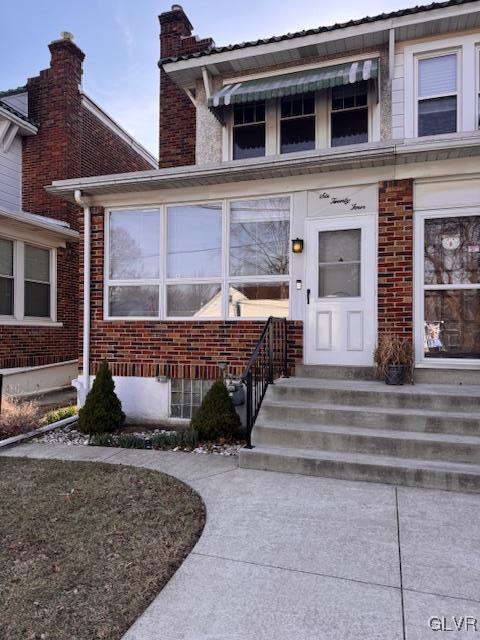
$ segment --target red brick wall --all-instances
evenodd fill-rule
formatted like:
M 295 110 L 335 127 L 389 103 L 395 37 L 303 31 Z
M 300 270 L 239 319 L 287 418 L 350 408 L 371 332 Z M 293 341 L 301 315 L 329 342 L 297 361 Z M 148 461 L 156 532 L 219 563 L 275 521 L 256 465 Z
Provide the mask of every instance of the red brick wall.
M 159 162 L 160 168 L 195 164 L 196 119 L 195 108 L 185 92 L 174 83 L 164 71 L 160 68 L 160 129 Z M 171 56 L 208 50 L 213 42 L 211 38 L 199 40 L 192 36 L 192 26 L 182 9 L 178 9 L 163 13 L 159 17 L 161 27 L 160 34 L 160 51 L 161 57 Z
M 413 338 L 413 179 L 380 182 L 379 189 L 378 292 L 378 319 L 379 333 L 391 333 L 409 338 Z
M 102 359 L 107 358 L 115 375 L 144 376 L 168 375 L 172 377 L 213 379 L 219 376 L 218 362 L 226 360 L 230 372 L 237 375 L 242 373 L 260 335 L 264 322 L 256 321 L 103 321 L 104 214 L 102 209 L 96 207 L 92 212 L 91 321 L 91 373 L 95 373 Z M 303 349 L 303 331 L 301 322 L 291 320 L 289 327 L 288 351 L 291 367 L 302 361 Z

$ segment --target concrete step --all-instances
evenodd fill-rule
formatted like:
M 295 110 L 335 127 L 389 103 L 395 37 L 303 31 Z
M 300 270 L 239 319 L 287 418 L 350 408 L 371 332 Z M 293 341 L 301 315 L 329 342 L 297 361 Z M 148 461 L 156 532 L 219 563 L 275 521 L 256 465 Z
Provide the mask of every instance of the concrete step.
M 403 409 L 384 407 L 347 405 L 300 401 L 272 400 L 268 391 L 256 423 L 259 426 L 295 425 L 299 423 L 316 425 L 321 424 L 339 425 L 377 429 L 387 429 L 435 433 L 446 433 L 462 435 L 480 435 L 480 406 L 478 412 L 469 412 L 439 411 L 403 408 Z
M 295 377 L 287 379 L 280 379 L 268 388 L 268 398 L 275 400 L 281 400 L 287 403 L 301 401 L 369 407 L 379 407 L 441 411 L 450 411 L 472 413 L 480 410 L 480 386 L 470 385 L 463 385 L 459 386 L 420 384 L 416 385 L 390 386 L 378 382 L 359 380 L 341 380 L 302 378 Z
M 300 364 L 296 365 L 295 372 L 296 377 L 305 378 L 310 378 L 354 380 L 375 380 L 375 367 L 353 366 L 323 365 L 310 365 Z
M 357 453 L 417 459 L 427 459 L 480 464 L 480 437 L 445 434 L 438 434 L 411 432 L 331 425 L 296 424 L 292 425 L 257 425 L 256 424 L 252 437 L 253 445 L 263 447 L 315 449 L 336 452 Z
M 390 457 L 366 454 L 304 449 L 282 448 L 262 446 L 251 449 L 241 449 L 239 453 L 239 467 L 338 478 L 348 480 L 357 480 L 426 488 L 471 492 L 480 492 L 480 464 L 472 464 Z

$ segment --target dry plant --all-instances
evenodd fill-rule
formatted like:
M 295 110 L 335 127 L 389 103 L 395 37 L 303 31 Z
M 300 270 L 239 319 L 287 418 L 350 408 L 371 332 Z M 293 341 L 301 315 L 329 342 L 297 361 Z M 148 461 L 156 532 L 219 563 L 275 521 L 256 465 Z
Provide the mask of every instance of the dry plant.
M 38 427 L 40 422 L 40 410 L 38 402 L 34 400 L 26 400 L 13 396 L 5 395 L 2 399 L 0 418 L 0 438 L 6 438 L 28 432 Z
M 407 380 L 413 384 L 414 356 L 414 351 L 412 343 L 409 339 L 386 333 L 380 335 L 378 343 L 374 353 L 374 359 L 376 366 L 376 371 L 379 378 L 384 379 L 386 376 L 389 365 L 402 365 L 406 366 Z

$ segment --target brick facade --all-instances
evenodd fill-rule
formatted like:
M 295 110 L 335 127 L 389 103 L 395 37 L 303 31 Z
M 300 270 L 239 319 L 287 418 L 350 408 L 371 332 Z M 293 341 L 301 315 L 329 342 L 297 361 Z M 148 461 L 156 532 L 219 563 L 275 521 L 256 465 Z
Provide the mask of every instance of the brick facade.
M 65 39 L 50 43 L 51 66 L 27 81 L 30 118 L 38 124 L 38 134 L 23 139 L 22 167 L 22 207 L 24 211 L 41 214 L 69 223 L 74 230 L 79 228 L 79 208 L 47 193 L 43 188 L 54 180 L 128 171 L 151 169 L 152 165 L 83 106 L 79 86 L 81 82 L 84 53 L 70 40 Z M 57 319 L 63 327 L 32 327 L 8 325 L 0 325 L 0 368 L 32 366 L 77 359 L 78 352 L 78 243 L 68 243 L 66 249 L 57 249 Z
M 102 359 L 107 358 L 115 375 L 147 377 L 165 375 L 175 378 L 191 378 L 214 379 L 219 376 L 218 362 L 227 361 L 230 374 L 241 375 L 262 331 L 264 321 L 124 321 L 120 320 L 104 321 L 103 298 L 104 289 L 103 276 L 104 250 L 104 213 L 102 208 L 93 208 L 92 217 L 91 314 L 91 369 L 94 374 Z M 303 360 L 303 337 L 302 322 L 290 321 L 288 332 L 288 351 L 291 367 Z
M 379 224 L 378 247 L 378 333 L 390 333 L 412 339 L 413 335 L 413 179 L 386 181 L 379 184 Z
M 159 163 L 160 168 L 189 165 L 195 164 L 196 118 L 195 108 L 185 92 L 173 82 L 163 69 L 160 69 L 160 130 Z M 182 8 L 176 8 L 159 16 L 160 26 L 160 56 L 165 57 L 198 52 L 207 50 L 213 45 L 212 38 L 198 39 L 192 35 L 193 28 Z

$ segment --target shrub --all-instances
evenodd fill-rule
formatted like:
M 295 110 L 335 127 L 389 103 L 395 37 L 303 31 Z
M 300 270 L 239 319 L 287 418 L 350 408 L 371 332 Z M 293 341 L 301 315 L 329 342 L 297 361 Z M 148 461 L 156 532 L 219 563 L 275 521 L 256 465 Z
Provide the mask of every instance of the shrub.
M 120 447 L 130 449 L 146 449 L 146 444 L 144 438 L 137 436 L 133 434 L 122 434 L 118 436 L 116 443 Z
M 16 397 L 5 395 L 2 400 L 0 419 L 0 437 L 7 438 L 31 431 L 39 427 L 40 417 L 39 403 L 34 400 L 23 400 Z
M 93 383 L 92 387 L 86 399 L 85 404 L 79 411 L 78 427 L 81 432 L 91 435 L 101 433 L 110 432 L 122 426 L 125 420 L 125 415 L 122 410 L 120 401 L 115 393 L 115 385 L 107 362 L 105 359 L 101 365 Z
M 224 437 L 228 438 L 237 436 L 241 425 L 241 422 L 226 388 L 222 380 L 217 380 L 212 386 L 206 395 L 199 409 L 191 421 L 191 428 L 197 431 L 200 440 L 214 440 L 220 437 Z
M 110 447 L 114 444 L 112 435 L 108 433 L 99 433 L 91 436 L 89 442 L 90 445 L 95 446 L 105 446 Z
M 48 425 L 56 422 L 76 415 L 77 413 L 77 407 L 74 405 L 60 408 L 48 412 L 42 420 L 42 423 Z
M 172 449 L 178 447 L 184 447 L 195 448 L 198 443 L 198 433 L 192 429 L 182 433 L 174 432 L 167 432 L 154 435 L 151 440 L 153 449 Z

